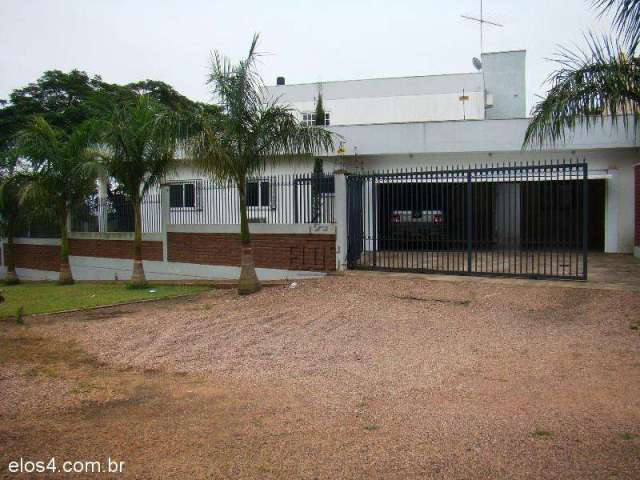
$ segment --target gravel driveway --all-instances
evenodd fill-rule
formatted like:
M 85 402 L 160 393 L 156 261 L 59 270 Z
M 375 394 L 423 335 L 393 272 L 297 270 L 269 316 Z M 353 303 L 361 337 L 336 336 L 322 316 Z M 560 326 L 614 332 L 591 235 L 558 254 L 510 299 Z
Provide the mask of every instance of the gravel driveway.
M 296 288 L 269 288 L 247 298 L 228 290 L 210 292 L 190 301 L 162 302 L 59 318 L 29 327 L 30 333 L 61 340 L 72 338 L 102 365 L 114 371 L 156 372 L 168 379 L 154 383 L 165 402 L 157 415 L 173 423 L 171 438 L 182 439 L 181 460 L 165 459 L 146 472 L 153 478 L 155 473 L 236 478 L 634 478 L 640 477 L 640 294 L 634 292 L 488 283 L 474 280 L 452 282 L 377 274 L 356 274 L 298 283 Z M 131 465 L 159 456 L 159 447 L 152 442 L 135 451 L 123 450 Z M 210 413 L 216 403 L 210 398 L 224 398 L 225 415 Z M 199 398 L 186 411 L 181 400 L 187 391 Z M 4 385 L 17 396 L 25 380 Z M 82 427 L 67 434 L 82 446 Z M 130 411 L 129 426 L 144 420 Z M 201 392 L 204 385 L 216 389 L 216 395 Z M 184 384 L 198 377 L 200 387 Z M 226 431 L 224 438 L 212 434 Z

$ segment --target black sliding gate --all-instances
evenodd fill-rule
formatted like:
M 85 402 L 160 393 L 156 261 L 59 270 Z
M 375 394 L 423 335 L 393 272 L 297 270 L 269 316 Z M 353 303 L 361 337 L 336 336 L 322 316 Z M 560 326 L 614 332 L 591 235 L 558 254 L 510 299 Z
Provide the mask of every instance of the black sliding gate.
M 455 168 L 397 171 L 347 175 L 348 238 L 348 267 L 354 269 L 511 276 L 537 278 L 587 280 L 588 173 L 586 163 L 559 163 L 533 164 L 460 169 Z

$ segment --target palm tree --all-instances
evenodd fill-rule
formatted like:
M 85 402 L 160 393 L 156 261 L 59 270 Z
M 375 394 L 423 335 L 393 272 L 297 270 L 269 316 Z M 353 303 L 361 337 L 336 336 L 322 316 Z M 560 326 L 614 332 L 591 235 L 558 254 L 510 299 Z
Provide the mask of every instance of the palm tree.
M 70 209 L 83 200 L 96 188 L 98 165 L 90 149 L 90 130 L 85 125 L 75 128 L 69 136 L 61 130 L 52 126 L 42 116 L 36 116 L 25 128 L 17 133 L 16 146 L 18 154 L 30 162 L 30 171 L 26 176 L 26 182 L 21 196 L 23 201 L 29 201 L 38 206 L 38 210 L 51 210 L 56 219 L 61 237 L 59 283 L 64 284 L 74 283 L 69 263 L 69 248 L 67 223 Z
M 267 98 L 262 80 L 256 70 L 258 34 L 255 34 L 247 57 L 235 64 L 218 52 L 214 53 L 208 84 L 212 85 L 214 94 L 220 101 L 223 112 L 219 115 L 202 115 L 200 132 L 192 139 L 190 150 L 192 157 L 201 170 L 222 181 L 233 183 L 239 192 L 241 239 L 241 270 L 238 290 L 240 294 L 248 294 L 258 291 L 261 286 L 256 275 L 247 216 L 246 193 L 247 179 L 262 172 L 267 164 L 288 157 L 323 151 L 328 152 L 333 148 L 333 134 L 325 129 L 301 125 L 291 109 Z
M 640 0 L 594 0 L 593 4 L 603 14 L 612 10 L 614 14 L 613 22 L 619 38 L 599 37 L 593 34 L 587 35 L 587 48 L 576 52 L 562 47 L 556 61 L 560 66 L 548 79 L 551 87 L 546 97 L 533 108 L 531 120 L 526 133 L 523 146 L 552 144 L 564 139 L 566 131 L 581 126 L 588 128 L 597 123 L 611 122 L 615 127 L 621 122 L 625 129 L 634 128 L 640 116 L 640 59 L 635 55 L 640 35 Z
M 25 177 L 15 172 L 14 167 L 3 168 L 3 174 L 0 180 L 0 236 L 7 239 L 7 245 L 5 250 L 6 274 L 4 282 L 8 285 L 19 283 L 15 268 L 14 240 L 24 222 L 25 213 L 20 201 L 20 197 L 24 182 Z
M 134 287 L 145 287 L 146 281 L 142 259 L 142 228 L 141 205 L 143 197 L 152 187 L 157 185 L 174 167 L 177 140 L 180 132 L 179 125 L 174 115 L 164 106 L 147 95 L 139 95 L 134 100 L 117 105 L 107 117 L 97 122 L 97 126 L 101 134 L 101 141 L 107 152 L 103 156 L 103 163 L 106 170 L 132 202 L 134 214 L 134 234 L 133 269 L 130 285 Z

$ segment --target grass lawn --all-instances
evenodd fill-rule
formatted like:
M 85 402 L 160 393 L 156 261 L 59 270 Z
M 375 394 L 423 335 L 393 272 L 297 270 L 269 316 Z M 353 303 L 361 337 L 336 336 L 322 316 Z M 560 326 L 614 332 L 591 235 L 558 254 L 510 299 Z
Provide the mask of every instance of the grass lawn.
M 210 288 L 205 286 L 181 285 L 157 285 L 142 289 L 127 289 L 123 283 L 78 283 L 66 286 L 61 286 L 51 282 L 39 282 L 37 283 L 28 283 L 12 286 L 0 286 L 1 293 L 5 298 L 5 302 L 0 304 L 0 318 L 15 315 L 20 306 L 24 307 L 23 314 L 47 313 L 79 308 L 83 308 L 144 299 L 159 299 L 184 294 L 201 292 Z

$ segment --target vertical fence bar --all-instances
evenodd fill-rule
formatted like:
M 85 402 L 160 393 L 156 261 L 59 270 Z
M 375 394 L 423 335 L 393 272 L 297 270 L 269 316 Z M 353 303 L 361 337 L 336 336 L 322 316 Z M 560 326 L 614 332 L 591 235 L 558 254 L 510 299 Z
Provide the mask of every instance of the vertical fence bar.
M 582 224 L 583 243 L 582 247 L 583 259 L 583 266 L 582 279 L 587 280 L 588 276 L 587 272 L 588 266 L 588 166 L 585 160 L 582 167 L 583 171 L 582 181 L 583 185 L 583 201 Z
M 467 239 L 467 272 L 470 273 L 472 272 L 472 215 L 472 179 L 471 166 L 467 173 L 467 192 L 466 205 Z

